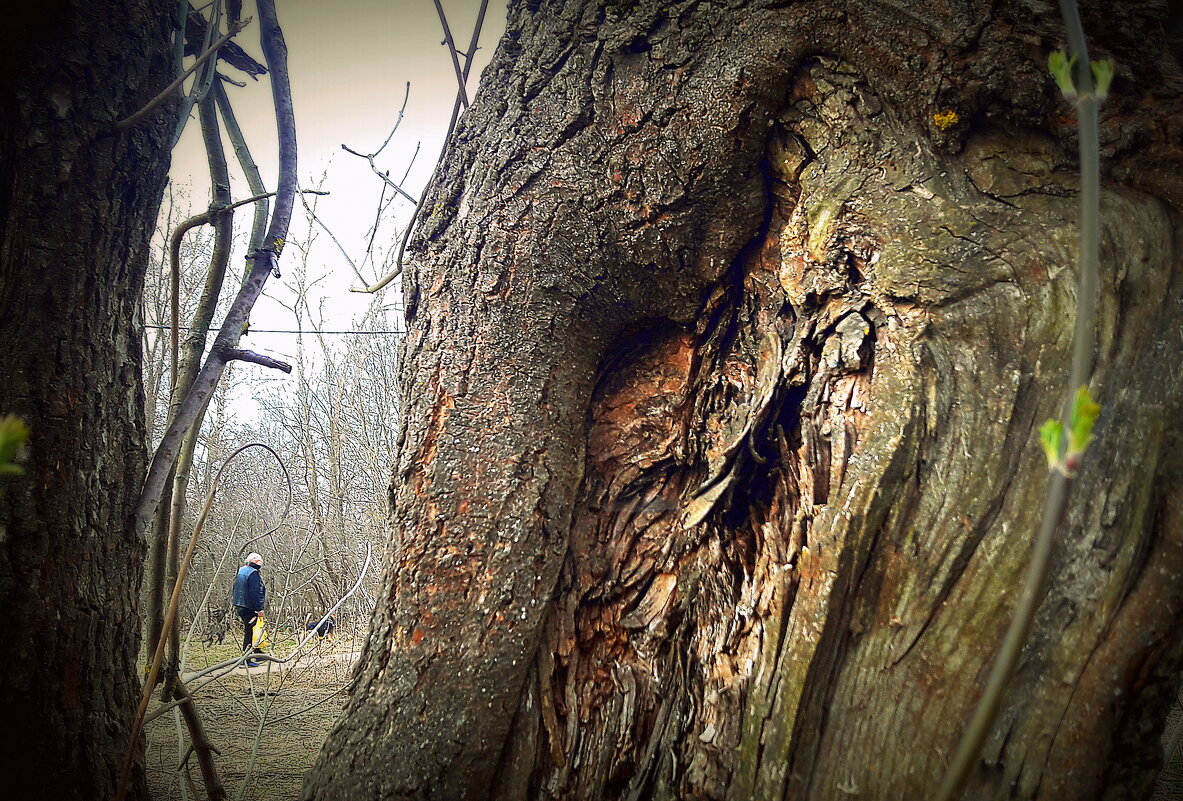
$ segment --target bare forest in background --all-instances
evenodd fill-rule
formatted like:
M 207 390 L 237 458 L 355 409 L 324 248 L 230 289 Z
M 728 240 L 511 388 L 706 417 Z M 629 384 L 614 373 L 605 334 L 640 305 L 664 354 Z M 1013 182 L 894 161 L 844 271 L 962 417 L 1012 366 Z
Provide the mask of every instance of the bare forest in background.
M 318 296 L 308 297 L 325 275 L 310 272 L 309 252 L 322 235 L 303 214 L 304 240 L 289 242 L 288 280 L 273 290 L 291 315 L 287 325 L 275 332 L 254 334 L 272 350 L 292 355 L 293 374 L 278 380 L 256 369 L 230 367 L 211 400 L 194 459 L 183 527 L 188 532 L 211 487 L 213 475 L 226 457 L 246 442 L 270 444 L 290 471 L 293 488 L 290 511 L 280 527 L 261 541 L 254 538 L 275 526 L 287 504 L 285 479 L 275 460 L 262 451 L 245 455 L 228 467 L 193 560 L 190 577 L 182 592 L 182 620 L 204 617 L 208 608 L 229 608 L 230 584 L 246 550 L 266 552 L 270 611 L 279 623 L 295 625 L 330 608 L 355 583 L 369 546 L 377 550 L 385 537 L 386 490 L 397 419 L 395 372 L 400 313 L 385 298 L 375 297 L 364 317 L 354 320 L 326 317 Z M 169 394 L 167 346 L 168 288 L 167 238 L 187 197 L 169 191 L 156 234 L 144 294 L 146 408 L 154 447 L 166 426 Z M 190 318 L 211 256 L 212 234 L 204 227 L 193 230 L 181 243 L 181 319 Z M 365 629 L 374 601 L 375 569 L 337 617 L 341 626 Z M 222 318 L 229 299 L 224 299 L 215 317 Z

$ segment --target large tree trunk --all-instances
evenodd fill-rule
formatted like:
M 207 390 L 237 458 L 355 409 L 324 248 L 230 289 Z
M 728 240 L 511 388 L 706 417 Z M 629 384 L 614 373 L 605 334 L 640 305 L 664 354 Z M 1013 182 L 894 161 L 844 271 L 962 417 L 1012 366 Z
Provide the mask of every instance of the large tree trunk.
M 976 700 L 1012 607 L 1039 517 L 1046 470 L 1032 435 L 1063 401 L 1075 299 L 1074 119 L 1042 65 L 1060 37 L 1059 17 L 1043 3 L 683 2 L 513 2 L 506 35 L 427 202 L 407 287 L 409 327 L 403 362 L 404 417 L 393 485 L 392 541 L 384 588 L 349 706 L 318 760 L 305 797 L 479 799 L 905 799 L 931 795 Z M 1099 54 L 1116 55 L 1123 75 L 1105 112 L 1104 264 L 1095 393 L 1106 404 L 1100 439 L 1081 473 L 1036 627 L 966 798 L 1143 798 L 1152 777 L 1169 674 L 1180 665 L 1183 547 L 1179 446 L 1181 285 L 1180 69 L 1163 36 L 1164 4 L 1145 2 L 1085 18 Z
M 139 693 L 137 601 L 145 544 L 133 535 L 132 513 L 145 465 L 140 329 L 137 311 L 149 243 L 168 169 L 168 142 L 176 120 L 175 102 L 129 133 L 116 133 L 114 124 L 135 112 L 167 84 L 172 72 L 169 20 L 175 17 L 175 2 L 133 0 L 119 3 L 61 2 L 13 6 L 0 29 L 0 284 L 0 413 L 17 413 L 32 431 L 23 475 L 0 477 L 0 612 L 4 620 L 0 665 L 0 760 L 4 764 L 2 792 L 9 797 L 94 800 L 112 797 Z M 146 796 L 141 769 L 132 787 L 133 798 Z

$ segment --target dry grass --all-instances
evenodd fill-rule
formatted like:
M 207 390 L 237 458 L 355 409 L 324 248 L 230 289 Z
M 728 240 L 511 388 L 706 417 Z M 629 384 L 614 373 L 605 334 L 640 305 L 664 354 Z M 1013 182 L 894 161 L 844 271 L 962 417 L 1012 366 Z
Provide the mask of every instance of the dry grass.
M 236 670 L 200 687 L 207 678 L 192 683 L 197 706 L 211 743 L 221 752 L 215 759 L 217 769 L 229 797 L 253 801 L 289 801 L 298 797 L 301 784 L 327 734 L 344 705 L 344 691 L 359 644 L 338 636 L 335 644 L 310 647 L 308 654 L 293 665 L 249 672 Z M 172 711 L 147 726 L 146 770 L 152 797 L 158 801 L 187 798 L 196 801 L 206 798 L 199 768 L 195 760 L 179 771 L 178 730 L 184 731 L 184 742 L 187 749 L 188 733 Z M 195 643 L 185 666 L 188 673 L 237 655 L 235 644 L 216 645 L 207 649 Z M 275 643 L 270 651 L 278 656 L 291 653 L 296 643 L 291 639 Z

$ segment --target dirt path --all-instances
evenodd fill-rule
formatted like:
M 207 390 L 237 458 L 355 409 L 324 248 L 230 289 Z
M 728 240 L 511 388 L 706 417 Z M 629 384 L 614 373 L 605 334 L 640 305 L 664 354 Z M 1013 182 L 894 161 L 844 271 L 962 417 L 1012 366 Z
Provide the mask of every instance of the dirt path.
M 304 776 L 344 704 L 344 691 L 357 650 L 355 644 L 341 638 L 331 647 L 321 647 L 293 664 L 231 671 L 211 680 L 209 676 L 193 683 L 197 705 L 211 743 L 221 752 L 214 760 L 229 798 L 235 798 L 246 779 L 243 801 L 290 801 L 297 798 Z M 156 801 L 186 798 L 199 801 L 206 797 L 196 760 L 178 772 L 177 724 L 171 711 L 148 725 L 146 763 L 149 787 Z M 234 646 L 222 645 L 206 649 L 196 644 L 184 669 L 188 673 L 237 655 Z M 290 653 L 295 643 L 278 643 L 272 652 L 280 655 Z M 189 786 L 188 795 L 182 795 L 182 780 Z M 257 733 L 259 746 L 252 757 Z

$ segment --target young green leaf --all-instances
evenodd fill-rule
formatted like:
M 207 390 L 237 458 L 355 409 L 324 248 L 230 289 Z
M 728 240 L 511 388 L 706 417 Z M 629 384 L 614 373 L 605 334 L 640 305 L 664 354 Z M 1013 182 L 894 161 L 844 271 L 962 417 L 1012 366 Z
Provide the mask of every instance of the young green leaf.
M 1070 417 L 1070 429 L 1068 433 L 1068 457 L 1076 457 L 1083 453 L 1093 439 L 1093 430 L 1095 422 L 1101 410 L 1101 406 L 1093 401 L 1087 387 L 1080 387 L 1076 392 Z
M 0 474 L 15 474 L 23 472 L 21 468 L 12 462 L 18 449 L 28 439 L 29 431 L 22 419 L 10 414 L 0 420 Z
M 1090 67 L 1094 78 L 1095 86 L 1094 94 L 1099 101 L 1106 99 L 1115 71 L 1115 62 L 1109 59 L 1090 62 Z
M 1049 470 L 1062 469 L 1062 462 L 1060 454 L 1060 447 L 1063 436 L 1063 426 L 1061 422 L 1050 418 L 1040 427 L 1040 443 L 1047 459 Z
M 1068 57 L 1061 49 L 1050 53 L 1048 57 L 1048 67 L 1063 95 L 1071 104 L 1077 100 L 1077 91 L 1072 78 L 1072 70 L 1077 59 L 1075 55 Z

